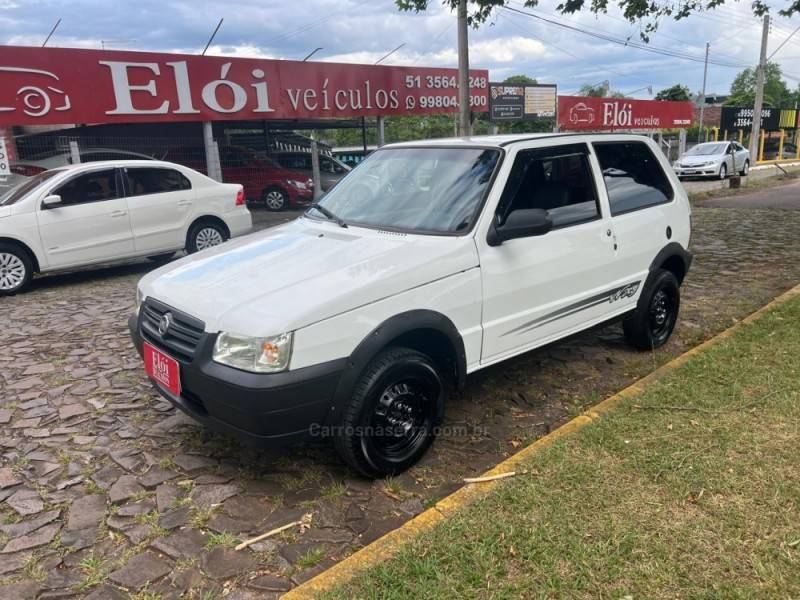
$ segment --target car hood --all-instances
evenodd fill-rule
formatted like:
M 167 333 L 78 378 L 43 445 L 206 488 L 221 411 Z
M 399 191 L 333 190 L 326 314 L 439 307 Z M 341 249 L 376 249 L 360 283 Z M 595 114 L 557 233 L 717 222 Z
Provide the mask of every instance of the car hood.
M 685 156 L 681 157 L 679 163 L 683 165 L 694 165 L 701 164 L 709 162 L 719 162 L 723 159 L 723 155 L 693 155 L 691 156 Z
M 477 266 L 477 251 L 471 237 L 413 235 L 354 227 L 341 228 L 332 223 L 303 217 L 288 224 L 236 239 L 225 244 L 178 260 L 145 276 L 139 284 L 143 293 L 204 321 L 208 332 L 227 331 L 244 335 L 263 336 L 287 332 Z
M 7 217 L 11 215 L 11 205 L 7 206 L 0 206 L 0 218 Z

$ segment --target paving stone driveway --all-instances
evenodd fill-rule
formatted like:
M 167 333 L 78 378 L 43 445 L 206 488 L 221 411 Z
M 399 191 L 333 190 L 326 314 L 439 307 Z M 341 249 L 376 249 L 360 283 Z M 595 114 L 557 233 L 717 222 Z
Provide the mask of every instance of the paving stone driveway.
M 654 354 L 635 353 L 624 346 L 619 325 L 589 332 L 472 375 L 465 391 L 449 403 L 446 424 L 450 429 L 419 466 L 392 481 L 369 482 L 349 474 L 326 445 L 310 445 L 279 451 L 257 451 L 205 431 L 173 409 L 151 389 L 128 337 L 125 320 L 133 306 L 135 281 L 153 265 L 138 264 L 41 279 L 29 294 L 0 300 L 0 451 L 0 598 L 125 598 L 142 590 L 157 597 L 191 597 L 268 598 L 281 593 L 417 514 L 432 501 L 457 488 L 462 477 L 479 473 L 522 445 L 552 429 L 589 404 L 621 388 L 663 362 L 726 327 L 800 280 L 800 211 L 695 208 L 694 265 L 684 289 L 682 317 L 675 336 L 665 349 Z M 241 551 L 232 550 L 233 543 L 295 520 L 312 512 L 312 527 L 302 532 L 295 529 Z

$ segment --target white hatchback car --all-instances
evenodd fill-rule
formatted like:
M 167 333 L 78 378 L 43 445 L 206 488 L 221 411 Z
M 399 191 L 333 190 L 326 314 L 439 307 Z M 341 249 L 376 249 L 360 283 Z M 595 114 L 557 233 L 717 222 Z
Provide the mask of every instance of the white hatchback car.
M 149 377 L 168 400 L 201 423 L 255 443 L 283 442 L 304 437 L 332 437 L 342 457 L 356 470 L 370 477 L 402 471 L 421 457 L 440 429 L 448 389 L 463 387 L 467 374 L 611 319 L 622 319 L 626 338 L 637 348 L 651 350 L 667 342 L 679 317 L 680 285 L 690 266 L 690 206 L 685 192 L 655 143 L 641 136 L 542 134 L 437 140 L 389 145 L 374 152 L 300 219 L 162 267 L 142 278 L 137 291 L 137 310 L 128 323 Z
M 190 253 L 216 245 L 251 230 L 252 222 L 241 185 L 219 183 L 189 168 L 166 162 L 137 160 L 96 162 L 48 170 L 27 179 L 0 196 L 0 295 L 14 294 L 23 290 L 36 272 L 43 273 L 138 257 L 162 258 L 185 248 Z

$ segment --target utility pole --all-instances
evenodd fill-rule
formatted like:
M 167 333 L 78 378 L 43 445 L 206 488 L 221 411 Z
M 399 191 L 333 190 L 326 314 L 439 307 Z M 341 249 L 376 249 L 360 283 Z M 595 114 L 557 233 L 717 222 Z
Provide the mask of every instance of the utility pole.
M 467 136 L 471 135 L 471 119 L 469 101 L 470 96 L 469 77 L 467 0 L 459 0 L 457 17 L 458 21 L 458 62 L 459 108 L 458 131 L 458 136 Z
M 702 138 L 704 129 L 704 110 L 707 78 L 708 62 L 710 43 L 708 41 L 706 44 L 704 68 L 703 83 L 700 99 L 700 121 L 698 133 L 698 143 L 703 142 Z
M 757 70 L 756 93 L 755 98 L 753 119 L 751 131 L 751 136 L 749 148 L 752 165 L 758 160 L 759 142 L 761 119 L 761 114 L 763 106 L 763 97 L 765 74 L 767 62 L 767 49 L 769 29 L 769 14 L 764 15 L 759 64 Z

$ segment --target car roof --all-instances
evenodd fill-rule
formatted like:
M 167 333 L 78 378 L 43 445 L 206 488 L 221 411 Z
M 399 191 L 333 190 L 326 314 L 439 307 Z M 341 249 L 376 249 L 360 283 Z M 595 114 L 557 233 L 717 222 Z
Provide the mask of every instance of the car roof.
M 189 168 L 182 165 L 165 161 L 153 160 L 141 160 L 132 159 L 128 160 L 118 160 L 96 161 L 85 163 L 66 165 L 55 168 L 52 170 L 66 171 L 91 170 L 101 168 L 105 168 L 124 167 L 128 166 L 133 167 L 160 167 L 177 168 L 185 170 Z
M 645 136 L 641 134 L 626 134 L 611 132 L 606 133 L 576 132 L 571 133 L 551 132 L 549 133 L 509 134 L 478 136 L 471 136 L 452 138 L 444 138 L 394 143 L 382 147 L 385 148 L 394 148 L 427 146 L 470 147 L 505 147 L 517 143 L 545 139 L 551 139 L 568 137 L 593 138 L 601 138 L 605 136 L 624 137 L 641 140 Z

